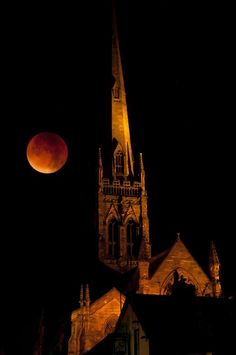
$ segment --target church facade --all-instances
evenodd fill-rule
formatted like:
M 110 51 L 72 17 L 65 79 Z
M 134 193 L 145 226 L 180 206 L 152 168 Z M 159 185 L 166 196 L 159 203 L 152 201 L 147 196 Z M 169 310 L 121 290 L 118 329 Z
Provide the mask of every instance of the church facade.
M 68 355 L 80 355 L 89 351 L 110 334 L 114 331 L 125 301 L 126 292 L 145 295 L 157 295 L 168 296 L 172 294 L 177 286 L 184 287 L 200 297 L 213 297 L 218 298 L 222 295 L 220 279 L 220 264 L 214 243 L 210 243 L 209 272 L 205 272 L 186 247 L 178 234 L 174 243 L 171 247 L 160 254 L 152 255 L 151 246 L 151 239 L 149 233 L 148 200 L 145 182 L 145 170 L 141 152 L 137 169 L 134 164 L 130 133 L 124 81 L 115 15 L 113 10 L 112 53 L 112 73 L 114 81 L 111 94 L 112 106 L 111 120 L 112 124 L 112 162 L 105 162 L 102 156 L 103 151 L 99 148 L 98 181 L 98 258 L 101 263 L 123 275 L 130 273 L 128 287 L 121 292 L 114 288 L 93 303 L 90 302 L 89 290 L 88 286 L 81 288 L 80 301 L 80 307 L 73 312 L 71 318 L 71 335 L 69 340 Z M 111 176 L 104 176 L 104 168 L 106 164 L 110 165 Z

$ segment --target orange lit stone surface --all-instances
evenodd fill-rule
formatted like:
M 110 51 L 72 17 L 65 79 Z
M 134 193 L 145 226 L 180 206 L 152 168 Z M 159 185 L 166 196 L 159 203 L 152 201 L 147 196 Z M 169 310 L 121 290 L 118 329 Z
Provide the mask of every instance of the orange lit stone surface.
M 210 259 L 210 274 L 205 272 L 191 254 L 181 239 L 179 234 L 171 247 L 159 254 L 152 256 L 148 211 L 148 197 L 145 185 L 145 173 L 142 154 L 140 154 L 138 175 L 134 176 L 134 165 L 129 128 L 128 113 L 126 105 L 124 82 L 116 27 L 113 22 L 112 63 L 112 73 L 115 80 L 111 95 L 112 101 L 112 141 L 113 145 L 112 158 L 112 179 L 104 174 L 107 161 L 103 161 L 101 148 L 99 151 L 98 186 L 98 259 L 109 268 L 119 273 L 128 275 L 122 295 L 115 287 L 91 304 L 88 297 L 81 296 L 80 307 L 71 313 L 71 334 L 68 355 L 81 355 L 93 348 L 109 334 L 113 332 L 121 313 L 126 294 L 159 295 L 168 297 L 176 289 L 176 285 L 194 291 L 195 296 L 220 297 L 221 293 L 221 287 L 219 275 L 220 264 L 215 249 Z M 148 354 L 146 339 L 143 346 L 140 350 L 140 355 Z M 143 329 L 139 328 L 140 340 L 145 339 Z M 129 319 L 134 320 L 133 316 Z
M 72 355 L 82 354 L 88 351 L 105 338 L 109 334 L 113 332 L 120 315 L 121 310 L 124 304 L 125 296 L 119 292 L 116 288 L 112 288 L 111 290 L 90 305 L 90 302 L 86 302 L 85 297 L 81 302 L 81 307 L 72 312 L 71 319 L 72 324 L 71 331 L 71 335 L 68 348 L 68 354 Z

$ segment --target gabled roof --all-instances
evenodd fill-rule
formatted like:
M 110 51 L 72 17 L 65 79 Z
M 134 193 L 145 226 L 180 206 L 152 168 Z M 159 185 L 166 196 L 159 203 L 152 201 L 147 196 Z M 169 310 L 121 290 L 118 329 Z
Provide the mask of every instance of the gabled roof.
M 106 304 L 114 300 L 115 299 L 119 302 L 121 303 L 121 308 L 123 305 L 125 300 L 125 296 L 121 293 L 114 287 L 113 288 L 103 295 L 98 299 L 90 305 L 90 314 L 94 313 L 95 312 Z M 79 311 L 80 313 L 80 307 L 72 312 L 72 317 L 74 318 Z
M 167 249 L 161 253 L 158 254 L 152 257 L 150 261 L 149 272 L 149 276 L 151 277 L 155 272 L 168 255 L 172 248 L 172 247 Z
M 193 283 L 193 284 L 197 286 L 199 295 L 204 293 L 206 289 L 208 293 L 211 292 L 211 284 L 210 280 L 208 276 L 203 270 L 199 264 L 195 259 L 182 241 L 178 235 L 172 247 L 168 249 L 162 253 L 152 258 L 150 262 L 149 271 L 149 278 L 160 277 L 162 283 L 165 279 L 169 277 L 174 270 L 178 269 L 185 273 Z
M 150 270 L 148 270 L 153 272 L 151 273 L 154 273 L 168 257 L 172 257 L 172 254 L 175 258 L 176 261 L 176 255 L 180 259 L 186 258 L 190 257 L 198 266 L 199 264 L 198 263 L 187 248 L 180 238 L 181 237 L 177 237 L 174 243 L 171 247 L 159 254 L 153 257 L 150 262 Z
M 122 307 L 125 300 L 125 296 L 118 291 L 114 286 L 113 288 L 104 295 L 94 302 L 90 307 L 90 311 L 91 313 L 96 312 L 99 308 L 103 307 L 103 305 L 108 303 L 114 300 L 114 299 L 119 300 L 117 301 L 121 303 L 121 307 Z

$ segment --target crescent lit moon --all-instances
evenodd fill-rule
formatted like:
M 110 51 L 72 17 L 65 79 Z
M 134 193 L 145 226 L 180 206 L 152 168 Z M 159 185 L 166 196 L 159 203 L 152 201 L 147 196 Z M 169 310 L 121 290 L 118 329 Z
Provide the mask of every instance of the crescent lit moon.
M 50 132 L 42 132 L 32 137 L 28 144 L 26 153 L 28 162 L 33 169 L 41 173 L 48 174 L 56 172 L 62 168 L 66 162 L 68 155 L 68 151 L 67 146 L 65 142 L 58 134 Z

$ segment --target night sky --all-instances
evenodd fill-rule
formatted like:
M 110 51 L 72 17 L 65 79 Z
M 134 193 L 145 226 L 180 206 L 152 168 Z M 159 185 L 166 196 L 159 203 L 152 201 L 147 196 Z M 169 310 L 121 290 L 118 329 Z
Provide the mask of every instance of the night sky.
M 2 142 L 1 247 L 1 301 L 3 343 L 7 344 L 13 322 L 12 317 L 16 317 L 16 324 L 21 326 L 9 348 L 15 347 L 24 354 L 29 352 L 35 322 L 42 306 L 58 318 L 63 317 L 78 305 L 80 282 L 90 282 L 92 300 L 106 284 L 106 278 L 100 281 L 103 272 L 97 270 L 96 209 L 97 157 L 98 147 L 104 147 L 103 156 L 109 155 L 106 149 L 110 144 L 111 36 L 111 5 L 104 2 L 94 5 L 91 1 L 84 5 L 63 5 L 57 2 L 56 6 L 44 4 L 6 8 L 3 50 Z M 173 244 L 177 232 L 181 233 L 183 242 L 206 270 L 210 239 L 214 239 L 222 265 L 223 289 L 228 296 L 236 293 L 234 256 L 235 218 L 235 123 L 234 92 L 235 76 L 231 24 L 231 19 L 222 12 L 179 1 L 175 7 L 166 1 L 160 1 L 156 10 L 152 1 L 139 2 L 120 0 L 117 13 L 133 151 L 137 162 L 139 151 L 143 152 L 149 203 L 150 230 L 154 254 Z M 61 135 L 68 145 L 69 155 L 67 163 L 60 172 L 50 175 L 38 174 L 28 164 L 25 156 L 27 143 L 32 136 L 42 131 L 52 131 Z

